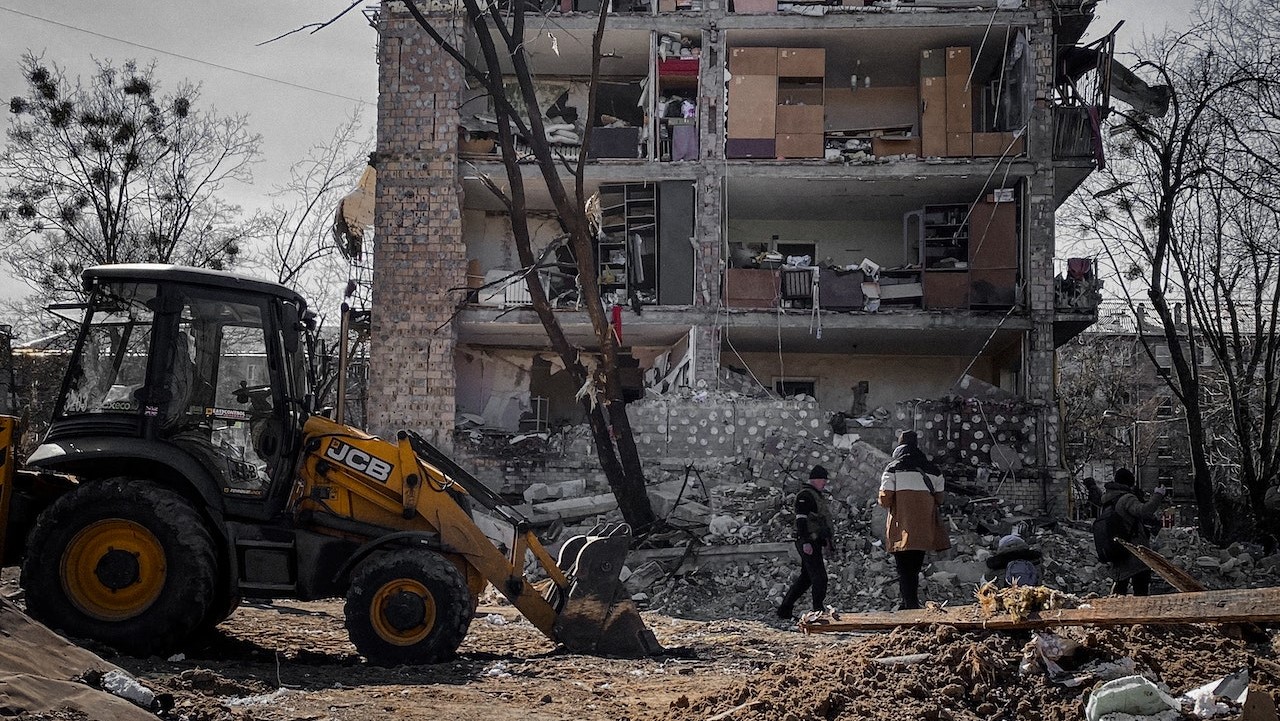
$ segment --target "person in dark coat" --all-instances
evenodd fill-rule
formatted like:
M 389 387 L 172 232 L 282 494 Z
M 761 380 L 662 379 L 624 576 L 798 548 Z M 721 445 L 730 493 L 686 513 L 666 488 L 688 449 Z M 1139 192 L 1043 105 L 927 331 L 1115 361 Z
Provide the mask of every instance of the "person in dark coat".
M 1116 471 L 1113 481 L 1106 484 L 1102 498 L 1102 512 L 1113 506 L 1123 523 L 1124 531 L 1120 537 L 1133 544 L 1148 546 L 1152 539 L 1151 528 L 1158 528 L 1159 524 L 1155 515 L 1164 501 L 1166 490 L 1162 485 L 1156 486 L 1150 500 L 1144 500 L 1133 473 L 1129 469 L 1122 468 Z M 1112 591 L 1113 595 L 1125 595 L 1132 583 L 1134 596 L 1148 596 L 1153 571 L 1128 550 L 1121 547 L 1117 552 L 1119 559 L 1108 563 L 1114 581 Z
M 808 481 L 797 494 L 795 501 L 795 543 L 800 556 L 801 566 L 799 574 L 791 586 L 777 610 L 778 617 L 784 619 L 792 618 L 794 606 L 806 590 L 811 590 L 813 611 L 823 611 L 828 582 L 823 554 L 832 548 L 833 528 L 824 493 L 828 482 L 828 472 L 822 465 L 815 465 L 810 472 Z
M 901 431 L 890 462 L 883 472 L 878 497 L 879 504 L 887 509 L 885 548 L 894 556 L 901 598 L 899 609 L 920 609 L 919 591 L 920 573 L 926 552 L 950 549 L 949 535 L 941 520 L 940 507 L 944 500 L 945 486 L 941 471 L 919 448 L 915 431 Z

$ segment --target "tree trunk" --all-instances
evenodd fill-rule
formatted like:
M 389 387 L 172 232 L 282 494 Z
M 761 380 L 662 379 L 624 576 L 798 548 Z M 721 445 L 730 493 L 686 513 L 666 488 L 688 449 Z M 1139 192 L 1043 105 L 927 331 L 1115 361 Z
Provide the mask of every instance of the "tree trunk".
M 627 417 L 617 370 L 619 346 L 601 302 L 594 259 L 594 245 L 581 188 L 581 161 L 578 170 L 577 192 L 570 196 L 559 174 L 561 166 L 545 134 L 542 109 L 537 101 L 532 72 L 524 54 L 524 5 L 513 4 L 509 26 L 497 6 L 483 6 L 476 0 L 465 0 L 466 22 L 475 33 L 483 58 L 483 66 L 473 64 L 432 26 L 413 0 L 405 5 L 426 33 L 468 72 L 482 81 L 494 101 L 501 154 L 510 188 L 509 198 L 491 184 L 490 188 L 506 205 L 520 262 L 528 274 L 524 277 L 533 307 L 547 333 L 551 345 L 581 389 L 592 383 L 595 393 L 584 393 L 581 403 L 587 415 L 599 461 L 624 518 L 638 533 L 650 530 L 656 522 L 645 489 L 645 479 Z M 590 318 L 601 362 L 593 370 L 581 361 L 579 350 L 569 341 L 541 285 L 527 219 L 523 176 L 518 161 L 512 126 L 522 129 L 566 234 L 577 265 L 582 305 Z M 583 152 L 589 138 L 599 72 L 600 45 L 607 15 L 603 8 L 593 40 L 593 64 L 589 106 Z M 501 78 L 502 59 L 509 59 L 519 90 L 519 100 L 509 99 Z M 500 51 L 494 41 L 495 32 L 507 45 Z M 516 108 L 521 104 L 527 119 L 527 128 Z

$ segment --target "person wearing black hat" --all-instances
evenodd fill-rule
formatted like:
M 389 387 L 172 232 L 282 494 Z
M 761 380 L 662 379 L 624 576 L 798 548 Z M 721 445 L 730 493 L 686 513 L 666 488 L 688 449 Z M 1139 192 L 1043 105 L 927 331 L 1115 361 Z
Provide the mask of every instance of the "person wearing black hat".
M 828 472 L 822 465 L 815 465 L 810 472 L 808 481 L 797 494 L 795 501 L 795 543 L 800 555 L 801 566 L 799 574 L 789 589 L 777 611 L 778 618 L 792 619 L 794 605 L 806 590 L 811 590 L 813 610 L 823 611 L 827 587 L 827 578 L 823 553 L 831 551 L 833 534 L 831 520 L 824 494 L 828 481 Z
M 1136 545 L 1149 546 L 1152 537 L 1150 527 L 1159 527 L 1155 514 L 1163 503 L 1167 489 L 1162 485 L 1157 485 L 1150 500 L 1144 500 L 1133 473 L 1129 469 L 1121 468 L 1115 472 L 1113 481 L 1106 484 L 1102 499 L 1100 516 L 1113 512 L 1118 518 L 1117 536 Z M 1113 550 L 1113 557 L 1107 562 L 1113 578 L 1112 595 L 1126 595 L 1131 583 L 1134 596 L 1148 596 L 1153 572 L 1144 562 L 1122 547 Z
M 940 507 L 944 499 L 945 485 L 942 473 L 918 446 L 918 439 L 915 431 L 907 430 L 899 433 L 897 446 L 882 475 L 878 498 L 879 504 L 887 509 L 885 548 L 894 556 L 901 599 L 899 609 L 921 608 L 919 596 L 920 573 L 926 552 L 950 549 L 949 535 L 941 520 Z

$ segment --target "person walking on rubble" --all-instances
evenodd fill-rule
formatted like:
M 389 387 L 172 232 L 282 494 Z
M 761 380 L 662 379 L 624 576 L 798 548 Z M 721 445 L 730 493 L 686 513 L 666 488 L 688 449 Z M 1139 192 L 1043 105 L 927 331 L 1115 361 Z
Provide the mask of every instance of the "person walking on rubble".
M 1160 527 L 1155 514 L 1163 504 L 1167 490 L 1162 484 L 1156 486 L 1150 499 L 1145 501 L 1133 473 L 1124 467 L 1115 472 L 1113 481 L 1106 484 L 1102 499 L 1099 523 L 1106 529 L 1106 535 L 1121 538 L 1135 545 L 1149 546 L 1152 536 L 1151 529 Z M 1114 544 L 1107 552 L 1106 560 L 1114 580 L 1111 594 L 1125 596 L 1131 585 L 1135 596 L 1148 596 L 1153 572 L 1145 563 L 1119 544 Z
M 895 559 L 901 599 L 899 609 L 921 609 L 919 597 L 920 574 L 926 552 L 950 549 L 948 534 L 941 520 L 940 507 L 944 499 L 945 484 L 941 471 L 919 448 L 916 432 L 900 431 L 892 459 L 883 472 L 878 497 L 879 504 L 887 509 L 885 546 Z
M 828 582 L 823 554 L 832 551 L 833 527 L 825 496 L 825 490 L 828 483 L 828 472 L 822 465 L 815 465 L 809 473 L 809 480 L 799 491 L 795 500 L 795 542 L 800 555 L 801 569 L 777 610 L 778 618 L 792 619 L 794 606 L 806 590 L 811 590 L 813 610 L 823 611 Z

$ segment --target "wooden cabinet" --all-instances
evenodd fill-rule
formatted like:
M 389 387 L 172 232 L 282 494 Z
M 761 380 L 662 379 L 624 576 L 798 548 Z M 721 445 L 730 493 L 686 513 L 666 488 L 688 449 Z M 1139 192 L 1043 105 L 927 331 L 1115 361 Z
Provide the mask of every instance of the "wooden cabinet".
M 1014 202 L 993 203 L 984 200 L 974 204 L 969 223 L 969 265 L 971 269 L 1017 269 L 1017 259 L 1016 207 Z
M 732 308 L 771 308 L 777 306 L 779 291 L 779 271 L 770 269 L 728 268 L 725 273 L 725 304 Z
M 968 309 L 970 302 L 970 277 L 968 271 L 958 270 L 927 271 L 923 272 L 923 300 L 925 309 Z
M 1015 304 L 1018 263 L 1017 205 L 1013 202 L 992 203 L 984 199 L 974 204 L 969 223 L 969 265 L 971 280 L 969 303 L 975 307 L 1008 307 Z
M 904 242 L 909 248 L 912 238 L 917 241 L 919 266 L 924 269 L 923 286 L 924 307 L 930 309 L 987 308 L 1006 308 L 1015 304 L 1019 257 L 1017 206 L 1015 202 L 989 202 L 985 199 L 971 206 L 964 204 L 931 205 L 907 214 L 904 220 Z

